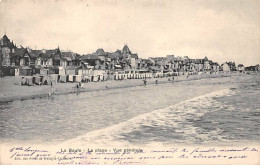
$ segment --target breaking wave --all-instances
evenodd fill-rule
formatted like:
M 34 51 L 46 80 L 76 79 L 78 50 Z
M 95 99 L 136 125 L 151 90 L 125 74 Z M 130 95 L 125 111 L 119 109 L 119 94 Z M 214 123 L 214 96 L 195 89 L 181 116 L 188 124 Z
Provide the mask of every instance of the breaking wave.
M 148 145 L 155 142 L 166 144 L 191 143 L 205 143 L 214 141 L 221 142 L 227 141 L 228 138 L 222 134 L 223 130 L 212 125 L 219 124 L 213 121 L 205 121 L 201 120 L 201 117 L 208 113 L 223 109 L 224 110 L 230 110 L 234 109 L 234 106 L 225 104 L 216 100 L 217 97 L 230 96 L 234 95 L 236 93 L 235 89 L 223 89 L 225 90 L 216 91 L 205 95 L 199 96 L 165 108 L 152 111 L 152 112 L 137 116 L 129 120 L 106 128 L 93 131 L 81 136 L 64 142 L 64 144 L 83 145 L 98 145 L 111 146 L 115 145 L 115 141 L 119 145 L 129 146 L 130 145 L 146 144 Z M 203 123 L 204 128 L 200 127 L 198 123 Z

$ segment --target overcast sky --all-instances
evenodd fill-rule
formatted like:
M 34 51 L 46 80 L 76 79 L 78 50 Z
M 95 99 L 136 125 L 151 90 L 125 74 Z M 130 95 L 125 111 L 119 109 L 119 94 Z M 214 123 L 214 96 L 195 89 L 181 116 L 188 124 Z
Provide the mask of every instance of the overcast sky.
M 206 56 L 211 59 L 220 63 L 227 61 L 236 61 L 237 64 L 242 63 L 246 65 L 260 64 L 260 0 L 119 0 L 100 0 L 96 1 L 80 0 L 75 1 L 69 0 L 47 0 L 43 1 L 33 0 L 2 0 L 0 7 L 0 35 L 3 36 L 6 28 L 7 36 L 19 45 L 28 46 L 39 49 L 51 49 L 59 47 L 63 50 L 69 49 L 75 52 L 82 54 L 92 53 L 98 48 L 102 48 L 106 51 L 112 52 L 118 49 L 122 49 L 124 44 L 127 43 L 131 51 L 138 53 L 140 57 L 144 58 L 160 56 L 165 56 L 172 53 L 176 56 L 188 56 L 191 58 L 203 58 Z

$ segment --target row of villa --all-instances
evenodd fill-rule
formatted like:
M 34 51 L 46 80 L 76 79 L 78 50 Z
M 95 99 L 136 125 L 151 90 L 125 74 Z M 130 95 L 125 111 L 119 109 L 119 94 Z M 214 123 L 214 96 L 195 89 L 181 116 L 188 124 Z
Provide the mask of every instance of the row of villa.
M 137 78 L 160 77 L 167 75 L 176 75 L 206 73 L 216 73 L 220 71 L 229 71 L 244 70 L 244 66 L 240 64 L 237 68 L 234 62 L 226 62 L 220 66 L 217 62 L 214 62 L 206 57 L 203 59 L 191 59 L 187 56 L 181 57 L 180 56 L 168 55 L 165 57 L 158 57 L 145 59 L 139 58 L 138 54 L 132 53 L 128 46 L 125 44 L 122 50 L 117 50 L 114 52 L 105 52 L 101 47 L 91 54 L 80 55 L 71 51 L 63 51 L 58 47 L 55 49 L 49 50 L 45 49 L 39 50 L 34 50 L 27 47 L 17 47 L 5 34 L 1 39 L 1 43 L 0 47 L 1 51 L 1 66 L 0 70 L 1 76 L 32 76 L 37 74 L 45 76 L 48 75 L 59 75 L 59 80 L 66 82 L 67 81 L 73 81 L 77 79 L 82 80 L 87 80 L 91 81 L 113 79 Z

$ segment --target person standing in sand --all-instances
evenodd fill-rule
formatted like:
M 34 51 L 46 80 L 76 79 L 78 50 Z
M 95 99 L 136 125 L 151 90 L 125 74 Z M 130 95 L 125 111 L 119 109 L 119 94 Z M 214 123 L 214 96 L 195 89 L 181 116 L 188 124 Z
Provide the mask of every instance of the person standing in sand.
M 79 91 L 79 84 L 76 84 L 77 94 Z
M 144 85 L 148 84 L 147 83 L 146 77 L 143 81 L 144 81 Z

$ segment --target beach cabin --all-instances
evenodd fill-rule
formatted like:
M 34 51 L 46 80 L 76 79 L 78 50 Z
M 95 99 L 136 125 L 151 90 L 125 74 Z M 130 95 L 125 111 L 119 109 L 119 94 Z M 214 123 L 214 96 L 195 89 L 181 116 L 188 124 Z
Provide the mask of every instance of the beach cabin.
M 46 76 L 49 75 L 49 69 L 40 69 L 40 75 Z
M 40 76 L 34 76 L 34 83 L 38 85 L 40 85 L 42 82 L 42 78 L 44 77 Z
M 27 66 L 23 67 L 21 69 L 21 75 L 24 76 L 32 76 L 32 68 L 31 68 Z
M 75 81 L 78 82 L 82 82 L 83 80 L 83 76 L 81 75 L 75 75 Z
M 100 76 L 93 76 L 93 80 L 94 82 L 98 82 L 100 80 Z
M 90 82 L 91 81 L 91 77 L 89 76 L 83 76 L 83 82 Z
M 57 83 L 59 80 L 59 75 L 57 74 L 50 74 L 51 80 L 52 82 Z
M 26 85 L 30 86 L 34 85 L 33 77 L 29 76 L 23 76 L 21 79 L 21 85 Z
M 21 79 L 21 85 L 26 85 L 26 79 L 27 78 L 23 77 Z
M 42 84 L 45 85 L 47 85 L 51 83 L 51 79 L 50 76 L 43 76 L 42 80 Z
M 68 80 L 68 75 L 60 75 L 59 80 L 59 82 L 64 83 L 66 83 Z
M 75 82 L 76 80 L 76 76 L 74 75 L 67 75 L 69 76 L 68 79 L 69 82 Z
M 15 69 L 15 76 L 20 76 L 21 75 L 20 72 L 21 72 L 19 68 Z
M 106 74 L 106 71 L 104 70 L 94 70 L 93 73 L 93 77 L 94 75 L 93 80 L 94 81 L 101 81 L 102 80 L 103 82 L 104 78 L 104 74 Z
M 78 67 L 73 66 L 69 66 L 65 68 L 66 70 L 66 74 L 69 75 L 78 75 Z
M 59 75 L 66 75 L 66 69 L 64 67 L 60 66 L 59 67 Z
M 29 87 L 30 86 L 34 85 L 33 78 L 34 77 L 29 76 L 31 77 L 27 76 L 29 77 L 26 77 L 26 83 Z

